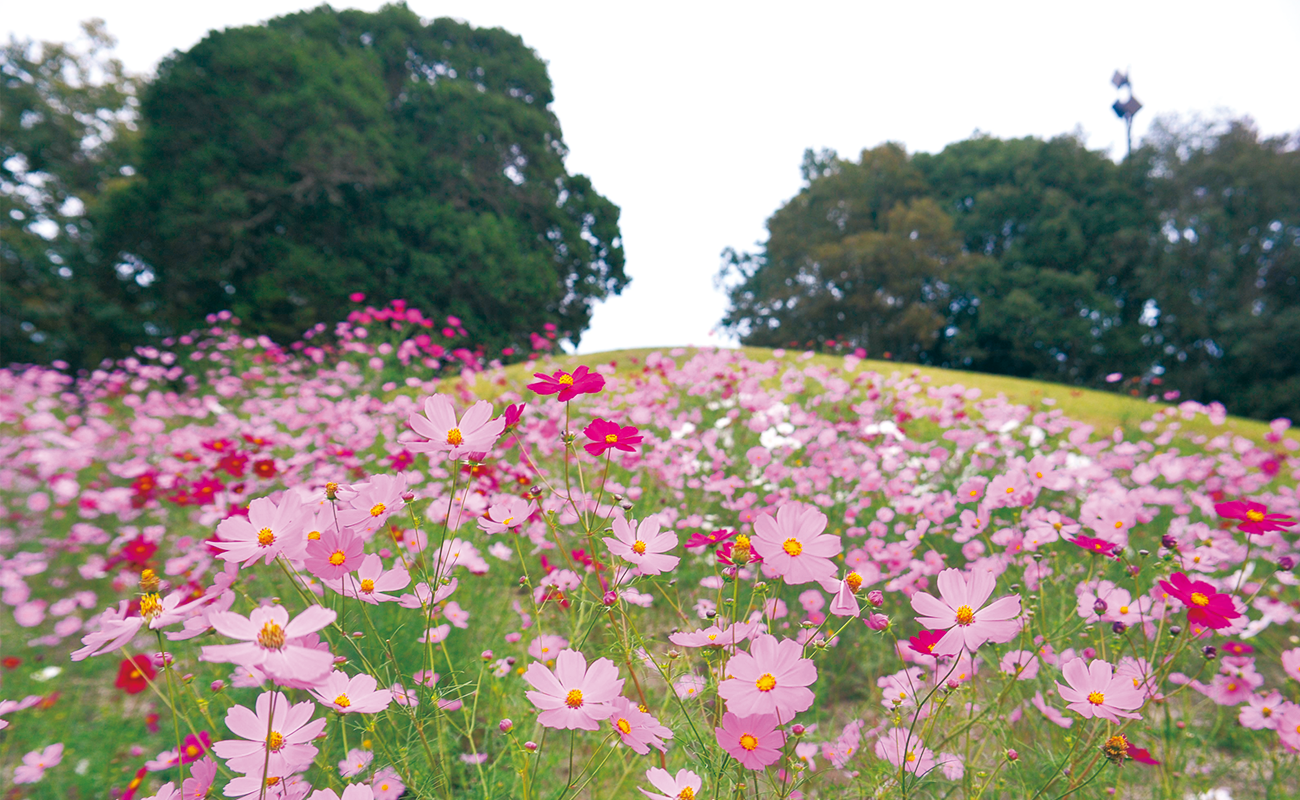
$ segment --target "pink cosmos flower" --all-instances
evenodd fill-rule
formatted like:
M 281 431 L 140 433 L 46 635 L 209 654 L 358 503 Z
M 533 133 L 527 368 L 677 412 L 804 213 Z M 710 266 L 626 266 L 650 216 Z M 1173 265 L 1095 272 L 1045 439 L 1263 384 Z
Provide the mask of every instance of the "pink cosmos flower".
M 724 713 L 721 727 L 715 728 L 715 734 L 719 745 L 745 768 L 757 771 L 781 760 L 781 750 L 785 743 L 785 735 L 777 728 L 779 721 L 775 715 L 763 714 L 742 718 L 729 711 Z
M 536 691 L 526 691 L 527 698 L 541 710 L 537 721 L 545 727 L 562 729 L 598 730 L 601 722 L 608 718 L 613 709 L 612 702 L 621 693 L 624 682 L 613 663 L 607 658 L 599 658 L 588 667 L 585 657 L 579 651 L 567 649 L 557 653 L 554 673 L 538 662 L 531 663 L 523 677 Z
M 626 452 L 635 452 L 635 445 L 641 444 L 643 440 L 636 427 L 619 425 L 601 418 L 597 418 L 584 429 L 583 433 L 593 441 L 584 446 L 585 450 L 593 456 L 601 456 L 611 448 Z
M 772 712 L 781 722 L 790 722 L 797 713 L 807 710 L 814 703 L 815 695 L 808 687 L 817 680 L 817 671 L 812 660 L 802 657 L 802 647 L 793 639 L 779 640 L 773 636 L 764 634 L 754 638 L 747 653 L 738 653 L 731 658 L 726 667 L 727 678 L 719 683 L 717 691 L 727 702 L 728 710 L 745 717 Z
M 681 557 L 663 555 L 668 551 L 676 547 L 679 542 L 675 533 L 660 530 L 660 523 L 656 517 L 649 517 L 634 528 L 635 520 L 629 521 L 620 516 L 615 518 L 612 523 L 614 538 L 606 537 L 603 540 L 611 552 L 637 566 L 639 574 L 648 576 L 657 575 L 675 568 Z
M 1021 629 L 1015 619 L 1021 611 L 1019 594 L 1003 597 L 984 607 L 995 586 L 997 580 L 988 571 L 976 570 L 965 577 L 959 569 L 946 569 L 937 576 L 941 599 L 937 599 L 926 592 L 917 592 L 912 599 L 912 605 L 918 614 L 917 622 L 929 628 L 949 630 L 934 647 L 933 653 L 937 655 L 956 655 L 964 649 L 972 652 L 989 640 L 1000 643 L 1010 641 Z
M 829 609 L 831 614 L 838 617 L 859 616 L 861 611 L 855 596 L 853 587 L 849 580 L 841 580 L 839 588 L 836 592 Z M 857 585 L 861 586 L 861 580 L 859 576 Z
M 225 718 L 227 727 L 240 738 L 215 742 L 212 749 L 235 772 L 262 777 L 264 765 L 268 776 L 284 777 L 310 765 L 319 750 L 309 743 L 325 729 L 327 719 L 311 720 L 314 708 L 310 700 L 292 706 L 281 692 L 265 692 L 257 698 L 254 711 L 240 705 L 232 706 Z
M 445 453 L 450 460 L 459 460 L 476 453 L 484 453 L 490 450 L 504 429 L 505 418 L 492 418 L 492 405 L 487 401 L 479 401 L 469 408 L 458 423 L 451 401 L 445 395 L 437 394 L 425 399 L 424 415 L 412 414 L 407 421 L 415 432 L 430 441 L 409 443 L 409 450 L 434 454 Z
M 350 678 L 341 671 L 335 670 L 314 688 L 309 691 L 321 703 L 340 713 L 377 713 L 387 708 L 393 696 L 389 690 L 377 689 L 377 681 L 372 675 L 362 673 Z
M 21 765 L 15 767 L 13 777 L 13 784 L 29 784 L 38 782 L 43 779 L 45 770 L 58 765 L 62 760 L 64 748 L 63 743 L 56 743 L 43 749 L 29 752 L 23 756 Z
M 1113 542 L 1081 535 L 1078 535 L 1069 541 L 1079 547 L 1102 556 L 1113 557 L 1117 557 L 1114 551 L 1119 545 Z
M 324 581 L 336 581 L 359 567 L 363 557 L 364 543 L 361 537 L 350 531 L 325 530 L 318 539 L 308 540 L 306 547 L 305 567 L 312 574 Z
M 396 602 L 401 598 L 384 593 L 403 590 L 410 582 L 410 576 L 405 568 L 396 565 L 391 569 L 384 571 L 382 559 L 377 554 L 367 554 L 358 568 L 355 575 L 349 574 L 336 581 L 322 581 L 325 585 L 339 594 L 371 604 L 377 604 L 381 602 Z
M 1300 681 L 1300 647 L 1281 652 L 1280 660 L 1285 672 L 1289 678 Z
M 714 626 L 694 631 L 677 632 L 670 635 L 669 639 L 674 644 L 684 647 L 735 647 L 752 636 L 762 628 L 758 623 L 743 622 L 733 624 L 724 629 Z
M 285 492 L 278 505 L 264 497 L 250 501 L 247 518 L 237 515 L 226 518 L 217 527 L 217 539 L 211 541 L 212 546 L 223 551 L 218 558 L 249 566 L 261 558 L 269 565 L 284 549 L 286 545 L 301 536 L 302 524 L 308 513 L 301 498 L 295 492 Z
M 635 752 L 642 755 L 648 754 L 650 748 L 654 747 L 662 752 L 666 752 L 666 745 L 664 740 L 673 738 L 673 732 L 661 724 L 651 715 L 626 698 L 620 696 L 615 698 L 612 704 L 612 712 L 608 720 L 621 741 Z
M 1278 713 L 1286 702 L 1281 694 L 1275 690 L 1267 695 L 1253 695 L 1248 699 L 1247 704 L 1242 706 L 1239 713 L 1239 722 L 1244 727 L 1255 730 L 1267 729 L 1275 730 L 1278 724 Z
M 306 800 L 372 800 L 376 797 L 372 786 L 365 784 L 350 784 L 345 786 L 342 796 L 329 789 L 321 789 L 314 792 Z
M 827 523 L 827 517 L 815 508 L 798 503 L 788 503 L 779 509 L 775 518 L 765 513 L 754 521 L 755 533 L 751 540 L 753 548 L 786 584 L 797 585 L 813 582 L 819 583 L 825 591 L 832 592 L 838 588 L 837 569 L 831 558 L 841 553 L 843 548 L 840 537 L 823 533 Z
M 391 514 L 401 510 L 405 504 L 402 497 L 408 487 L 404 474 L 390 475 L 374 475 L 369 481 L 339 488 L 337 495 L 338 500 L 337 513 L 339 523 L 368 539 L 383 526 Z
M 338 763 L 339 772 L 341 777 L 349 778 L 363 773 L 373 760 L 374 756 L 372 751 L 354 748 L 348 751 L 346 758 Z
M 533 376 L 541 380 L 526 386 L 537 393 L 544 395 L 557 394 L 558 402 L 567 402 L 580 394 L 600 392 L 604 388 L 605 378 L 598 373 L 593 373 L 585 365 L 577 367 L 571 374 L 559 369 L 551 375 L 537 373 Z
M 546 661 L 555 657 L 558 653 L 569 645 L 568 640 L 561 636 L 547 634 L 534 639 L 529 645 L 527 654 L 540 661 Z
M 1056 683 L 1061 699 L 1067 702 L 1067 708 L 1076 712 L 1085 718 L 1100 717 L 1116 723 L 1120 717 L 1140 719 L 1142 715 L 1131 712 L 1142 707 L 1145 701 L 1143 693 L 1133 685 L 1132 680 L 1123 676 L 1114 676 L 1112 665 L 1097 658 L 1086 666 L 1083 658 L 1076 658 L 1063 665 L 1062 673 L 1069 686 Z
M 1234 501 L 1214 505 L 1219 516 L 1228 519 L 1242 520 L 1237 529 L 1249 534 L 1260 534 L 1271 531 L 1284 530 L 1295 525 L 1296 520 L 1283 514 L 1269 514 L 1267 506 L 1251 501 Z
M 535 509 L 534 505 L 526 499 L 517 497 L 512 497 L 502 502 L 494 504 L 489 507 L 487 515 L 479 518 L 478 526 L 488 534 L 504 533 L 513 528 L 517 528 L 527 523 Z
M 220 663 L 233 663 L 258 669 L 277 680 L 313 681 L 327 674 L 334 663 L 330 652 L 305 646 L 295 641 L 324 628 L 335 621 L 335 612 L 321 606 L 311 605 L 290 622 L 288 610 L 280 605 L 255 608 L 247 618 L 233 612 L 219 612 L 211 615 L 210 619 L 216 631 L 229 638 L 241 640 L 241 644 L 203 646 L 202 651 L 203 660 Z
M 398 800 L 405 790 L 406 786 L 399 778 L 395 769 L 391 767 L 384 767 L 377 771 L 372 780 L 370 785 L 373 791 L 373 800 Z
M 1180 572 L 1172 574 L 1169 581 L 1159 580 L 1160 587 L 1167 593 L 1182 602 L 1187 608 L 1188 621 L 1215 629 L 1230 627 L 1233 619 L 1239 618 L 1242 614 L 1237 609 L 1231 595 L 1218 592 L 1212 584 L 1204 581 L 1192 581 L 1185 573 Z
M 687 769 L 679 769 L 675 777 L 663 769 L 651 768 L 646 771 L 646 778 L 659 792 L 650 792 L 638 786 L 638 790 L 652 800 L 683 800 L 687 798 L 694 798 L 698 796 L 702 787 L 702 778 L 694 772 Z
M 936 764 L 933 751 L 925 747 L 918 734 L 896 726 L 880 736 L 873 748 L 877 757 L 888 762 L 894 767 L 919 776 L 926 775 Z

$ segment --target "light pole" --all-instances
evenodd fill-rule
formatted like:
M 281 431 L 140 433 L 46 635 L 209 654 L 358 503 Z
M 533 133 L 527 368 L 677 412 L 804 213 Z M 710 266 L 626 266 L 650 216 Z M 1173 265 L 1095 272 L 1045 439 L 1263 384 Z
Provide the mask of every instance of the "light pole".
M 1143 106 L 1134 96 L 1131 83 L 1127 74 L 1116 70 L 1113 75 L 1111 81 L 1117 90 L 1127 87 L 1128 91 L 1128 98 L 1122 101 L 1117 99 L 1112 107 L 1117 116 L 1125 120 L 1127 152 L 1126 157 L 1131 156 L 1132 145 L 1131 140 L 1131 134 L 1133 118 Z

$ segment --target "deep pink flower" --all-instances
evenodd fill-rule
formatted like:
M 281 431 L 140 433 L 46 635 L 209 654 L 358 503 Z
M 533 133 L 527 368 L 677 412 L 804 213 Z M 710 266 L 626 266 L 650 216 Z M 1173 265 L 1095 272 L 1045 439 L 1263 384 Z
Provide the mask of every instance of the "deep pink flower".
M 719 745 L 745 768 L 757 771 L 781 760 L 781 750 L 785 742 L 785 735 L 777 728 L 779 721 L 775 715 L 763 714 L 742 718 L 729 711 L 724 713 L 721 727 L 715 728 L 715 734 Z
M 1204 581 L 1192 581 L 1184 572 L 1173 573 L 1168 581 L 1162 580 L 1158 583 L 1164 591 L 1184 604 L 1187 608 L 1188 621 L 1218 630 L 1232 626 L 1232 620 L 1241 616 L 1231 595 L 1218 592 L 1213 585 Z
M 991 573 L 983 570 L 975 570 L 967 576 L 957 569 L 946 569 L 939 574 L 938 581 L 941 598 L 937 599 L 926 592 L 917 592 L 912 599 L 912 605 L 918 614 L 917 622 L 931 629 L 947 629 L 948 631 L 933 648 L 934 655 L 956 655 L 964 649 L 972 652 L 989 640 L 1000 643 L 1009 641 L 1020 631 L 1020 624 L 1015 621 L 1021 610 L 1019 595 L 1009 595 L 984 606 L 995 587 L 996 580 Z
M 239 705 L 233 706 L 226 715 L 226 726 L 240 738 L 215 742 L 212 749 L 234 772 L 262 776 L 264 764 L 266 776 L 285 777 L 311 764 L 319 749 L 309 743 L 324 730 L 327 720 L 323 718 L 312 720 L 314 705 L 309 700 L 292 706 L 281 692 L 265 692 L 257 698 L 254 711 Z
M 675 568 L 680 561 L 680 557 L 663 555 L 677 546 L 678 540 L 675 533 L 660 529 L 660 523 L 656 517 L 649 517 L 637 525 L 635 520 L 629 521 L 619 515 L 612 522 L 614 538 L 604 537 L 603 541 L 613 555 L 623 558 L 636 566 L 641 575 L 657 575 Z
M 781 639 L 765 634 L 753 638 L 748 653 L 736 653 L 726 665 L 726 679 L 719 683 L 717 693 L 727 701 L 727 709 L 743 717 L 772 712 L 782 722 L 790 722 L 797 713 L 807 710 L 814 703 L 815 695 L 808 687 L 817 680 L 817 671 L 812 660 L 803 657 L 801 645 L 793 639 Z
M 638 786 L 638 790 L 653 800 L 679 800 L 698 797 L 702 786 L 702 780 L 699 775 L 692 771 L 685 769 L 678 770 L 675 777 L 663 769 L 651 768 L 646 771 L 646 778 L 660 793 L 652 793 Z
M 909 643 L 910 649 L 919 654 L 926 656 L 938 657 L 934 650 L 939 641 L 946 635 L 946 631 L 940 630 L 923 630 L 908 639 Z
M 661 724 L 651 715 L 620 695 L 613 700 L 611 713 L 608 720 L 623 744 L 629 746 L 637 753 L 643 755 L 648 754 L 650 748 L 654 747 L 662 752 L 666 751 L 665 740 L 673 738 L 673 732 Z
M 1081 548 L 1100 555 L 1110 557 L 1116 557 L 1114 550 L 1119 547 L 1118 543 L 1081 535 L 1078 535 L 1069 541 Z
M 433 454 L 446 453 L 449 459 L 458 460 L 474 454 L 485 453 L 490 450 L 504 429 L 505 418 L 492 418 L 492 405 L 487 401 L 480 401 L 471 406 L 458 422 L 450 399 L 443 395 L 437 394 L 426 398 L 424 406 L 424 415 L 412 414 L 408 421 L 413 431 L 429 440 L 425 442 L 412 442 L 407 446 L 413 451 Z
M 302 645 L 294 641 L 316 632 L 335 622 L 335 611 L 316 605 L 311 605 L 290 622 L 288 610 L 280 605 L 255 608 L 247 618 L 233 612 L 216 612 L 210 615 L 210 621 L 217 632 L 229 638 L 242 640 L 240 644 L 204 646 L 202 650 L 203 661 L 233 663 L 258 669 L 277 680 L 315 681 L 328 673 L 333 664 L 333 658 L 329 652 Z
M 768 514 L 760 515 L 754 523 L 755 534 L 752 538 L 752 547 L 787 584 L 794 585 L 817 582 L 827 591 L 835 591 L 838 586 L 837 569 L 831 558 L 843 552 L 842 542 L 838 536 L 823 533 L 828 518 L 814 507 L 796 503 L 788 503 L 779 509 L 775 518 Z
M 1116 723 L 1119 717 L 1140 719 L 1142 715 L 1132 712 L 1145 704 L 1145 696 L 1128 677 L 1114 675 L 1112 665 L 1097 658 L 1086 666 L 1083 658 L 1074 658 L 1063 666 L 1062 673 L 1069 686 L 1056 683 L 1061 699 L 1067 702 L 1067 708 L 1076 712 L 1085 718 L 1100 717 Z
M 585 365 L 577 367 L 571 374 L 560 369 L 551 375 L 540 373 L 534 375 L 539 381 L 528 385 L 527 388 L 543 395 L 558 394 L 557 398 L 558 402 L 567 402 L 579 394 L 596 393 L 604 389 L 605 379 L 598 373 L 592 373 Z
M 579 651 L 567 649 L 557 653 L 554 673 L 538 662 L 531 663 L 523 677 L 536 691 L 526 691 L 527 698 L 541 710 L 537 721 L 545 727 L 564 729 L 598 730 L 601 722 L 607 719 L 612 711 L 612 702 L 621 693 L 624 682 L 614 664 L 607 658 L 599 658 L 588 667 L 585 657 Z
M 1242 520 L 1237 529 L 1249 534 L 1260 534 L 1270 531 L 1284 530 L 1295 525 L 1296 520 L 1283 514 L 1270 514 L 1266 505 L 1250 501 L 1233 501 L 1214 505 L 1216 511 L 1222 518 Z
M 597 418 L 585 428 L 583 433 L 593 441 L 584 446 L 587 452 L 594 456 L 602 455 L 611 448 L 627 452 L 635 452 L 635 445 L 641 444 L 643 440 L 636 427 L 630 426 L 620 426 L 616 423 Z
M 728 529 L 719 529 L 706 533 L 695 533 L 690 536 L 684 545 L 685 549 L 690 550 L 702 549 L 706 547 L 722 543 L 736 535 L 736 531 Z
M 350 677 L 336 669 L 310 692 L 321 703 L 340 713 L 377 713 L 387 708 L 393 697 L 392 691 L 377 688 L 377 681 L 373 676 L 363 673 Z

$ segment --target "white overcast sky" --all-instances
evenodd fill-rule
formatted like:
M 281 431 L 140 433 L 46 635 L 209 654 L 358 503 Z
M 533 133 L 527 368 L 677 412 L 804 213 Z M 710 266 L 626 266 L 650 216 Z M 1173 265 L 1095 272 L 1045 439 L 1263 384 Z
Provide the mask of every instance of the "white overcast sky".
M 521 2 L 413 0 L 407 4 L 425 19 L 444 16 L 515 32 L 549 64 L 557 114 L 570 152 L 568 170 L 589 175 L 596 189 L 622 208 L 621 225 L 631 284 L 623 295 L 598 306 L 580 349 L 584 353 L 627 347 L 723 343 L 713 331 L 727 304 L 713 285 L 723 247 L 752 250 L 765 238 L 765 219 L 800 189 L 799 164 L 804 148 L 831 147 L 847 158 L 888 140 L 903 143 L 909 151 L 935 151 L 978 130 L 1000 137 L 1051 136 L 1080 129 L 1090 148 L 1122 152 L 1124 127 L 1109 108 L 1118 95 L 1108 80 L 1115 68 L 1130 69 L 1137 98 L 1146 105 L 1135 122 L 1135 142 L 1159 114 L 1250 114 L 1266 135 L 1300 131 L 1300 94 L 1296 87 L 1296 56 L 1300 33 L 1300 0 L 1213 2 L 801 2 Z M 319 4 L 292 0 L 193 2 L 141 0 L 5 0 L 0 20 L 9 34 L 61 42 L 77 38 L 79 20 L 100 16 L 119 41 L 117 55 L 135 72 L 150 72 L 169 51 L 189 49 L 212 29 L 246 25 Z M 356 0 L 334 5 L 374 10 L 381 2 Z

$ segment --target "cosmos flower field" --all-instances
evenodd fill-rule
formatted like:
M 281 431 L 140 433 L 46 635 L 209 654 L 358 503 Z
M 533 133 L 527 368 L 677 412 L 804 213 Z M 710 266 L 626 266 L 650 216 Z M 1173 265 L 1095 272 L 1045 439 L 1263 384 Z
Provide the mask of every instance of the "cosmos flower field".
M 467 344 L 457 319 L 437 324 L 399 303 L 360 311 L 287 347 L 242 334 L 230 314 L 214 315 L 209 328 L 76 380 L 50 368 L 0 371 L 0 790 L 5 798 L 522 798 L 982 798 L 1298 796 L 1300 787 L 1300 592 L 1297 587 L 1300 442 L 1285 420 L 1230 429 L 1221 407 L 1151 401 L 1139 417 L 1107 428 L 1068 418 L 1046 390 L 1028 406 L 890 364 L 777 351 L 677 350 L 576 361 L 548 356 L 549 332 L 533 337 L 531 361 L 508 368 Z

